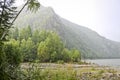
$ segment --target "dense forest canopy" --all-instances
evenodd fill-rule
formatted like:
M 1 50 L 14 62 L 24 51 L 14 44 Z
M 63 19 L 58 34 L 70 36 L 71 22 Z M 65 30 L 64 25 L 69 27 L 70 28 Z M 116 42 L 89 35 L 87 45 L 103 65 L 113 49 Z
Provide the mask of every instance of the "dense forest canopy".
M 6 43 L 6 47 L 9 44 L 14 45 L 12 46 L 16 45 L 14 44 L 19 45 L 15 47 L 19 48 L 20 54 L 24 55 L 23 56 L 23 61 L 27 62 L 29 61 L 33 61 L 37 60 L 41 62 L 56 62 L 60 60 L 63 60 L 65 62 L 76 61 L 74 62 L 80 61 L 81 57 L 80 52 L 78 50 L 74 49 L 70 50 L 66 48 L 66 47 L 63 43 L 62 41 L 57 34 L 58 33 L 56 33 L 52 31 L 37 31 L 39 30 L 32 31 L 30 27 L 29 25 L 28 27 L 20 30 L 17 28 L 16 27 L 13 31 L 12 29 L 10 33 L 11 34 L 9 38 L 10 38 L 10 41 Z M 10 49 L 9 47 L 8 49 Z M 7 51 L 6 49 L 5 51 Z

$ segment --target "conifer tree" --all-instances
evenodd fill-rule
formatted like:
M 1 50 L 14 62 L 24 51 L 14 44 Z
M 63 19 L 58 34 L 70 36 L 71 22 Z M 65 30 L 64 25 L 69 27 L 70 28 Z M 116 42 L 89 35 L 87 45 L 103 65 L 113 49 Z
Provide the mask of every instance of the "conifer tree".
M 21 10 L 17 12 L 16 9 L 18 8 L 14 6 L 13 5 L 15 1 L 16 0 L 0 0 L 0 79 L 3 80 L 12 80 L 12 79 L 16 80 L 15 78 L 17 77 L 13 77 L 5 71 L 7 69 L 5 69 L 8 65 L 7 66 L 4 64 L 8 64 L 5 62 L 8 61 L 6 57 L 7 57 L 6 53 L 3 51 L 3 47 L 4 45 L 3 41 L 6 41 L 7 40 L 7 36 L 10 28 L 12 28 L 15 21 L 18 17 L 19 15 L 26 6 L 28 7 L 28 10 L 33 10 L 31 11 L 37 10 L 40 6 L 39 2 L 36 0 L 24 0 L 26 1 L 24 5 L 21 9 Z

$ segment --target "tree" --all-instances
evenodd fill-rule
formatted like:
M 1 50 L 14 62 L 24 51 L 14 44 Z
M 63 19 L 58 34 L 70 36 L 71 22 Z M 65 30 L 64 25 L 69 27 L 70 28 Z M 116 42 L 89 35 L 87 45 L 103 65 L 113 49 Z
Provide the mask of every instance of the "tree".
M 27 52 L 24 54 L 26 54 L 25 57 L 26 61 L 32 61 L 36 59 L 37 51 L 36 53 L 37 49 L 35 49 L 35 47 L 34 43 L 31 38 L 27 38 L 29 39 L 26 41 L 26 46 Z
M 35 30 L 32 35 L 32 39 L 35 44 L 37 45 L 37 43 L 40 43 L 40 38 L 39 31 L 37 30 Z
M 11 39 L 13 39 L 18 40 L 19 36 L 19 31 L 17 27 L 15 27 L 15 29 L 10 31 L 10 35 L 9 35 Z
M 32 37 L 32 31 L 30 26 L 28 26 L 26 30 L 28 37 Z
M 26 2 L 19 12 L 17 14 L 16 8 L 18 7 L 13 7 L 13 5 L 15 1 L 16 0 L 0 0 L 0 38 L 1 40 L 5 39 L 6 36 L 9 30 L 12 26 L 15 21 L 19 15 L 25 7 L 26 5 L 28 8 L 28 10 L 35 11 L 40 7 L 40 5 L 38 1 L 36 0 L 25 0 Z
M 81 56 L 79 51 L 75 49 L 72 49 L 70 53 L 70 55 L 71 61 L 76 62 L 80 61 L 81 60 Z
M 3 79 L 3 77 L 6 78 L 1 80 L 7 80 L 12 79 L 12 80 L 16 78 L 17 77 L 13 76 L 17 69 L 19 65 L 22 61 L 22 55 L 20 54 L 19 45 L 19 41 L 17 41 L 13 39 L 9 41 L 10 42 L 5 43 L 4 48 L 4 52 L 6 56 L 4 57 L 6 57 L 4 67 L 4 72 L 3 70 L 4 74 L 2 77 Z
M 3 50 L 3 44 L 0 40 L 0 76 L 1 80 L 7 80 L 6 77 L 5 73 L 5 69 L 6 63 L 5 65 L 6 61 L 5 63 L 6 59 L 6 55 Z
M 44 40 L 46 41 L 44 41 L 39 44 L 38 51 L 38 55 L 40 59 L 41 61 L 41 59 L 45 62 L 51 61 L 54 62 L 58 60 L 61 60 L 62 58 L 62 53 L 61 55 L 63 48 L 63 43 L 62 42 L 56 33 L 52 32 L 48 32 L 49 34 L 47 38 Z
M 6 60 L 6 55 L 3 51 L 4 48 L 2 47 L 4 46 L 3 41 L 6 40 L 5 38 L 7 35 L 8 30 L 12 24 L 11 21 L 11 19 L 12 21 L 15 16 L 16 11 L 15 13 L 15 11 L 16 7 L 12 7 L 12 3 L 15 1 L 12 1 L 8 0 L 10 1 L 4 0 L 0 0 L 0 59 L 1 57 L 0 65 L 1 67 L 0 68 L 1 72 L 0 70 L 0 76 L 2 80 L 8 80 L 7 76 L 5 72 L 5 65 L 6 67 L 5 63 L 7 63 L 3 60 Z
M 7 35 L 8 30 L 10 29 L 13 23 L 12 22 L 13 19 L 15 18 L 16 10 L 17 7 L 14 7 L 12 6 L 14 2 L 14 0 L 1 0 L 0 3 L 0 29 L 1 33 L 0 38 L 2 40 L 4 40 Z
M 49 62 L 50 60 L 50 55 L 48 51 L 49 51 L 49 50 L 45 42 L 41 42 L 38 47 L 38 51 L 37 49 L 38 53 L 38 57 L 41 62 Z
M 66 48 L 64 48 L 62 52 L 62 60 L 66 62 L 69 62 L 71 60 L 70 55 L 70 50 L 69 50 Z
M 19 39 L 21 41 L 23 39 L 27 40 L 28 36 L 27 38 L 26 32 L 26 28 L 22 28 L 24 29 L 20 30 Z
M 28 28 L 22 28 L 24 29 L 20 30 L 19 38 L 20 40 L 25 39 L 26 40 L 30 37 L 32 37 L 32 31 L 30 26 L 26 27 Z
M 20 51 L 23 56 L 24 61 L 26 62 L 27 60 L 27 62 L 32 61 L 36 59 L 37 51 L 36 53 L 37 50 L 31 38 L 26 39 L 28 40 L 23 39 L 21 42 L 20 49 Z
M 40 37 L 40 42 L 42 41 L 46 41 L 45 40 L 49 35 L 51 35 L 51 32 L 43 30 L 44 31 L 41 31 L 39 35 Z
M 24 8 L 26 5 L 28 8 L 28 9 L 33 11 L 34 10 L 39 8 L 40 6 L 39 2 L 36 0 L 26 0 L 26 2 L 20 11 L 17 13 L 16 10 L 17 7 L 14 7 L 13 5 L 15 0 L 0 0 L 0 76 L 1 80 L 9 80 L 14 78 L 9 75 L 8 77 L 8 74 L 6 72 L 4 68 L 8 66 L 2 65 L 6 63 L 5 60 L 7 60 L 6 56 L 5 58 L 6 54 L 6 53 L 3 52 L 4 47 L 3 49 L 4 43 L 2 42 L 6 40 L 6 38 L 7 34 L 8 35 L 9 30 L 12 26 L 14 22 L 17 18 Z
M 19 62 L 20 64 L 22 60 L 22 56 L 20 52 L 20 42 L 15 40 L 16 39 L 11 39 L 9 42 L 5 43 L 4 47 L 4 51 L 6 55 L 7 61 L 11 66 L 18 66 L 19 64 Z

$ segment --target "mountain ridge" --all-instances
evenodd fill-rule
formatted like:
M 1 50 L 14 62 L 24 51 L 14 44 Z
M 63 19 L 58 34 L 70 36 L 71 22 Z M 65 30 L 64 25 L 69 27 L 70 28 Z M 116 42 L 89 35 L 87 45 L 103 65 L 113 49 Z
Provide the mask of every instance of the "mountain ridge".
M 20 28 L 27 27 L 29 24 L 33 30 L 37 29 L 42 30 L 51 30 L 57 32 L 62 39 L 64 43 L 65 43 L 67 47 L 72 48 L 76 48 L 80 50 L 82 54 L 82 57 L 85 58 L 116 58 L 120 57 L 120 43 L 118 42 L 112 41 L 101 36 L 96 32 L 86 27 L 78 25 L 67 20 L 63 18 L 62 18 L 54 12 L 54 11 L 51 7 L 47 7 L 41 6 L 41 8 L 35 13 L 31 13 L 30 11 L 26 11 L 26 9 L 22 12 L 18 18 L 15 23 L 15 26 L 18 26 Z

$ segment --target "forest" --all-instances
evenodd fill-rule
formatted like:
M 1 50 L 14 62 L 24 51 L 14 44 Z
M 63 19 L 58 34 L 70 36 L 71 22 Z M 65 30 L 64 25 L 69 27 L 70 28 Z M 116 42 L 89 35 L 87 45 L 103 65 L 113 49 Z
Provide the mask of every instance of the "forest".
M 17 28 L 14 29 L 10 31 L 10 35 L 9 38 L 8 36 L 9 40 L 8 42 L 5 42 L 4 50 L 5 52 L 6 53 L 14 57 L 15 55 L 15 57 L 19 56 L 19 57 L 21 56 L 22 61 L 25 62 L 32 62 L 36 61 L 43 62 L 55 62 L 59 61 L 68 62 L 77 62 L 81 60 L 81 56 L 79 51 L 76 49 L 70 49 L 66 48 L 65 44 L 62 41 L 58 35 L 58 34 L 52 31 L 37 31 L 39 30 L 32 31 L 31 27 L 29 26 L 26 28 L 24 28 L 20 30 Z
M 0 80 L 100 80 L 104 79 L 109 80 L 109 79 L 113 80 L 119 80 L 120 78 L 117 76 L 120 76 L 116 73 L 118 72 L 113 69 L 108 69 L 101 67 L 97 65 L 91 65 L 90 63 L 82 62 L 81 59 L 82 54 L 81 53 L 79 48 L 79 50 L 73 47 L 69 48 L 64 41 L 60 36 L 60 34 L 54 31 L 50 30 L 45 30 L 33 29 L 31 25 L 23 26 L 21 26 L 25 28 L 19 28 L 21 27 L 14 26 L 14 24 L 16 20 L 25 7 L 27 7 L 26 9 L 32 12 L 37 12 L 37 11 L 40 7 L 41 6 L 38 0 L 25 0 L 25 2 L 21 9 L 18 12 L 16 6 L 14 6 L 15 0 L 0 0 Z M 59 31 L 63 32 L 61 29 L 62 25 L 66 26 L 63 24 L 55 24 L 61 26 L 60 28 L 56 27 L 60 30 Z M 72 38 L 78 39 L 73 34 Z M 89 50 L 88 53 L 90 52 L 89 48 L 86 48 Z M 109 74 L 104 74 L 107 73 L 111 73 L 111 75 Z M 74 42 L 74 39 L 70 41 Z M 67 39 L 71 38 L 71 36 L 67 36 L 70 37 Z M 72 28 L 76 26 L 73 26 L 71 29 L 73 30 Z M 72 34 L 71 30 L 69 32 Z M 89 33 L 89 29 L 87 29 L 88 31 Z M 18 23 L 22 24 L 21 22 Z M 72 43 L 72 44 L 77 45 L 73 43 Z M 32 24 L 35 25 L 35 24 L 36 23 Z M 23 15 L 22 18 L 24 17 Z M 38 27 L 40 26 L 35 26 Z M 78 44 L 79 42 L 76 43 Z
M 38 65 L 40 62 L 76 62 L 80 61 L 81 57 L 79 50 L 73 49 L 70 50 L 66 48 L 62 41 L 56 33 L 52 31 L 39 31 L 37 30 L 33 31 L 29 25 L 28 27 L 23 29 L 19 29 L 13 25 L 15 21 L 18 17 L 19 15 L 26 6 L 29 8 L 27 9 L 34 12 L 40 7 L 40 3 L 36 0 L 26 0 L 25 4 L 23 6 L 20 10 L 21 11 L 16 11 L 17 7 L 14 7 L 13 5 L 15 1 L 16 0 L 1 0 L 0 3 L 0 80 L 34 80 L 32 79 L 39 80 L 43 80 L 44 76 L 41 77 L 39 74 L 41 73 L 40 68 L 39 70 L 34 66 L 31 68 L 29 68 L 30 64 L 27 69 L 25 68 L 22 69 L 22 64 L 26 62 L 27 63 L 36 63 L 37 61 Z M 36 72 L 37 69 L 40 72 Z M 31 72 L 32 71 L 34 72 Z

